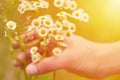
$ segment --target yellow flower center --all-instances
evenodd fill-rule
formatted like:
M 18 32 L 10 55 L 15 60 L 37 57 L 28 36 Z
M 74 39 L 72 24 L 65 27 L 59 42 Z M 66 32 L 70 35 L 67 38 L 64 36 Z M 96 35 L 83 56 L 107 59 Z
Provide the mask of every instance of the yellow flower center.
M 50 21 L 46 20 L 48 21 L 44 22 L 48 25 L 50 25 Z
M 59 54 L 59 51 L 57 50 L 56 49 L 55 54 Z
M 69 37 L 70 37 L 71 33 L 70 35 L 70 32 L 66 32 L 66 36 Z
M 71 7 L 74 8 L 76 6 L 73 4 L 71 4 Z
M 26 5 L 25 8 L 28 9 L 29 7 L 30 6 Z
M 35 22 L 34 25 L 37 26 L 39 25 L 39 22 Z
M 81 14 L 77 13 L 74 15 L 78 17 L 78 16 Z
M 57 31 L 55 30 L 53 30 L 52 34 L 55 35 L 57 34 Z
M 10 23 L 9 28 L 13 28 L 13 25 L 11 24 Z
M 69 29 L 74 30 L 75 29 L 74 26 L 70 26 L 72 27 Z
M 62 3 L 59 1 L 57 1 L 56 4 L 59 5 Z
M 41 34 L 45 34 L 45 30 L 41 30 Z
M 56 27 L 59 28 L 60 28 L 60 24 L 57 24 Z
M 39 6 L 41 4 L 37 2 L 36 5 L 37 6 Z

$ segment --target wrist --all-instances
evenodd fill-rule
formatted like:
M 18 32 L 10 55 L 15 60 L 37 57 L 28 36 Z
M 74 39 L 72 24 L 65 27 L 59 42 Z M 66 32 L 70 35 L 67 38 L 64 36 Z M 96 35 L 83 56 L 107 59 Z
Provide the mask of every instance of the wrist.
M 119 63 L 120 57 L 120 52 L 119 54 L 120 50 L 120 43 L 113 43 L 109 44 L 98 44 L 98 47 L 96 53 L 98 60 L 98 66 L 97 64 L 96 69 L 97 71 L 99 76 L 106 77 L 111 75 L 120 73 L 120 61 Z

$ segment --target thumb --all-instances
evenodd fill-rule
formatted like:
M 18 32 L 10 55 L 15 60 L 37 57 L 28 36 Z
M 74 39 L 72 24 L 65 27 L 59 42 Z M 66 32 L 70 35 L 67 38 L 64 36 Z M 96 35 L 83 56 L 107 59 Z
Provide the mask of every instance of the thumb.
M 36 75 L 45 73 L 57 70 L 58 69 L 64 68 L 64 62 L 62 61 L 65 61 L 59 58 L 61 56 L 57 57 L 53 56 L 54 57 L 50 57 L 43 60 L 38 63 L 32 63 L 27 66 L 26 71 L 29 75 Z

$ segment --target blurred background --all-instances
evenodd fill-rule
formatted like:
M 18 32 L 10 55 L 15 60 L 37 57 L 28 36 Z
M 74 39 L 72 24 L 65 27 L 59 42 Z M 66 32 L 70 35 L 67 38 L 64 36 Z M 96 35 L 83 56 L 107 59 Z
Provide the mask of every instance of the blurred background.
M 77 27 L 77 29 L 76 34 L 85 38 L 92 41 L 102 43 L 110 43 L 115 42 L 120 40 L 120 0 L 75 0 L 80 8 L 82 8 L 89 14 L 90 18 L 89 22 L 88 23 L 76 21 L 73 21 L 76 23 Z M 0 19 L 0 80 L 18 80 L 17 77 L 21 75 L 16 72 L 19 72 L 19 69 L 15 68 L 12 63 L 12 57 L 9 52 L 9 46 L 10 44 L 8 39 L 4 37 L 4 28 L 5 24 L 1 18 Z M 12 20 L 11 19 L 17 22 L 20 29 L 21 28 L 28 23 L 25 23 L 25 21 L 24 16 L 28 15 L 37 16 L 32 13 L 26 13 L 22 16 L 19 14 L 17 10 L 18 0 L 14 0 L 15 2 L 15 4 L 11 6 L 11 5 L 8 4 L 12 2 L 12 0 L 0 0 L 0 15 L 5 15 L 4 12 L 6 13 L 8 20 Z M 94 79 L 89 79 L 81 76 L 81 77 L 65 71 L 63 70 L 58 70 L 56 76 L 56 80 L 96 80 Z M 49 10 L 42 10 L 38 13 L 42 15 L 43 14 L 48 13 L 54 16 L 59 10 L 50 5 L 50 6 Z M 47 73 L 49 74 L 40 75 L 38 80 L 52 80 L 52 73 Z M 100 79 L 103 80 L 120 80 L 120 75 L 114 75 L 105 79 Z M 45 0 L 52 4 L 53 2 L 53 0 Z M 4 6 L 5 8 L 1 7 Z

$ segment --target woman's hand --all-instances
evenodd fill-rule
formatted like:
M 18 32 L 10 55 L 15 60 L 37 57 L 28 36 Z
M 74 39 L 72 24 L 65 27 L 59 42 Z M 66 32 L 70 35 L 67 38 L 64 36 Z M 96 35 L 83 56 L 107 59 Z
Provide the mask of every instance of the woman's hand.
M 31 63 L 27 66 L 26 70 L 29 75 L 37 75 L 41 74 L 46 73 L 60 69 L 64 69 L 77 74 L 80 75 L 87 77 L 98 78 L 102 78 L 112 74 L 118 73 L 117 72 L 119 68 L 116 68 L 117 64 L 118 63 L 114 64 L 114 61 L 116 60 L 111 61 L 112 59 L 111 58 L 117 56 L 111 56 L 111 54 L 114 54 L 109 51 L 114 49 L 112 48 L 116 45 L 110 44 L 98 44 L 84 39 L 78 36 L 74 35 L 73 34 L 70 38 L 66 38 L 64 42 L 67 44 L 67 47 L 63 50 L 62 55 L 58 56 L 52 56 L 44 59 L 37 63 Z M 23 62 L 26 58 L 29 62 L 31 60 L 30 58 L 29 49 L 30 48 L 26 49 L 26 52 L 19 53 L 18 58 L 22 60 Z M 53 38 L 50 42 L 51 43 L 47 46 L 52 50 L 56 45 L 56 42 Z M 17 66 L 22 66 L 22 64 L 15 61 L 14 64 Z M 116 69 L 112 70 L 111 71 L 111 67 L 110 67 L 113 63 L 114 65 L 113 69 L 114 68 Z M 34 31 L 32 34 L 31 34 L 27 36 L 35 35 Z M 110 60 L 111 62 L 111 65 L 108 66 L 107 64 L 110 63 Z M 32 41 L 34 41 L 34 39 L 29 42 L 30 43 Z M 15 46 L 16 46 L 16 44 L 12 44 Z M 37 35 L 36 38 L 37 40 Z M 44 50 L 39 50 L 42 51 Z M 106 62 L 105 64 L 103 63 Z M 27 55 L 27 59 L 26 57 Z M 29 37 L 28 38 L 29 40 Z

